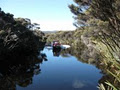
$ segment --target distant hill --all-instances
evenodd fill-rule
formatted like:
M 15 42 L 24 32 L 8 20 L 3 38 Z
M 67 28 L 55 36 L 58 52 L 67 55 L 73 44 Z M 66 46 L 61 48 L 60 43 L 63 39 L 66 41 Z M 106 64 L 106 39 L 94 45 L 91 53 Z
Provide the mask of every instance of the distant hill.
M 44 32 L 46 34 L 52 33 L 56 33 L 58 31 L 41 31 Z
M 65 30 L 67 31 L 63 30 L 55 30 L 51 31 L 41 31 L 45 33 L 45 34 L 49 34 L 52 33 L 50 34 L 55 33 L 61 31 L 59 32 L 63 31 L 62 32 L 72 31 L 76 31 L 74 30 Z

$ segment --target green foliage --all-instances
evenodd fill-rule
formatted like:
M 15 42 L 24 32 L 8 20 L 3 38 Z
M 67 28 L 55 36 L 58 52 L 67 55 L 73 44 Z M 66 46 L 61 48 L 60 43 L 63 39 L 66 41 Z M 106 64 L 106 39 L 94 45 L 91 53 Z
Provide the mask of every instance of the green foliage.
M 12 14 L 6 13 L 4 11 L 0 11 L 0 17 L 1 15 L 0 20 L 0 56 L 4 58 L 1 58 L 0 60 L 5 58 L 7 60 L 6 58 L 13 57 L 15 58 L 16 57 L 20 55 L 18 54 L 22 55 L 29 56 L 27 55 L 35 54 L 39 52 L 39 50 L 43 49 L 44 45 L 46 41 L 46 39 L 44 35 L 45 34 L 40 31 L 39 30 L 39 24 L 36 23 L 32 24 L 30 19 L 26 18 L 16 18 L 14 19 Z
M 116 83 L 120 83 L 119 79 L 118 75 L 119 76 L 118 72 L 120 71 L 118 68 L 120 65 L 118 62 L 120 62 L 120 8 L 120 0 L 75 0 L 73 1 L 77 4 L 73 4 L 69 5 L 69 7 L 71 11 L 74 15 L 74 18 L 76 21 L 74 25 L 78 27 L 78 28 L 82 27 L 84 28 L 82 34 L 81 32 L 80 38 L 82 35 L 83 39 L 82 40 L 89 49 L 89 43 L 87 42 L 95 42 L 96 45 L 93 47 L 100 52 L 103 58 L 102 63 L 104 63 L 104 67 L 108 68 L 107 74 L 110 74 L 115 77 L 115 81 Z M 111 83 L 107 82 L 108 88 L 105 85 L 105 88 L 103 87 L 104 85 L 101 85 L 101 88 L 102 90 L 109 89 L 107 90 L 112 89 L 116 90 L 116 84 L 112 82 L 113 83 L 109 82 Z M 113 67 L 114 67 L 116 71 L 115 73 L 113 69 L 111 70 L 112 66 Z M 108 73 L 108 71 L 109 71 L 111 72 Z M 117 86 L 118 88 L 118 85 Z
M 47 42 L 51 42 L 55 40 L 59 40 L 60 42 L 60 43 L 64 44 L 68 44 L 73 46 L 74 45 L 80 42 L 81 41 L 80 38 L 81 31 L 77 30 L 75 31 L 61 31 L 54 33 L 50 34 L 46 37 L 49 37 L 47 38 Z

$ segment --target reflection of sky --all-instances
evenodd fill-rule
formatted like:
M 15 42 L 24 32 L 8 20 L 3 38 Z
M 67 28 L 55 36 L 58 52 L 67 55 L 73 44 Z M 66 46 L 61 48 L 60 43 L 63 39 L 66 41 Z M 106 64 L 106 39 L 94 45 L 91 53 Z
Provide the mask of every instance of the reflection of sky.
M 73 83 L 73 88 L 81 88 L 89 86 L 87 87 L 91 86 L 94 86 L 94 82 L 92 81 L 86 81 L 74 80 Z
M 44 62 L 40 65 L 41 71 L 41 73 L 39 75 L 35 76 L 34 75 L 33 84 L 27 87 L 26 90 L 33 90 L 31 89 L 40 90 L 77 90 L 75 89 L 80 90 L 78 89 L 85 90 L 97 90 L 97 87 L 98 81 L 101 77 L 100 70 L 99 70 L 95 67 L 91 65 L 82 63 L 79 61 L 74 57 L 73 56 L 69 57 L 60 57 L 62 56 L 57 57 L 53 57 L 53 55 L 52 50 L 48 50 L 46 49 L 42 52 L 46 53 L 48 61 Z M 17 90 L 21 90 L 23 89 L 19 87 Z
M 83 88 L 85 85 L 85 83 L 78 80 L 75 80 L 73 83 L 73 88 Z

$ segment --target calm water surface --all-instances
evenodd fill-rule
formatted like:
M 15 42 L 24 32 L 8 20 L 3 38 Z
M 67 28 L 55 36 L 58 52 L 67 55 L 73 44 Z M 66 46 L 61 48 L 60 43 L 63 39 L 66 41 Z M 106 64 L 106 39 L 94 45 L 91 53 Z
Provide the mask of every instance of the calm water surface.
M 54 56 L 52 50 L 49 50 L 45 48 L 43 51 L 43 53 L 45 53 L 47 57 L 48 61 L 43 61 L 41 65 L 40 66 L 41 71 L 40 74 L 36 75 L 33 76 L 32 83 L 30 84 L 26 87 L 21 87 L 17 85 L 17 90 L 98 90 L 97 85 L 98 85 L 98 81 L 100 80 L 102 76 L 101 71 L 96 68 L 95 66 L 83 63 L 77 60 L 77 58 L 68 54 L 67 57 L 64 57 L 60 55 L 58 56 Z

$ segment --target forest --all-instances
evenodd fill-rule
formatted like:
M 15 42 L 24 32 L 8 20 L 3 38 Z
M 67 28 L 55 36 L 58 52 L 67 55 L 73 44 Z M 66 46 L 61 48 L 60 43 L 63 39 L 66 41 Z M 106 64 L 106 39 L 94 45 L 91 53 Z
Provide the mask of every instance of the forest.
M 113 78 L 112 80 L 106 81 L 102 83 L 99 83 L 99 89 L 102 90 L 119 90 L 120 88 L 119 86 L 120 82 L 120 1 L 118 0 L 74 0 L 75 4 L 72 4 L 68 6 L 70 9 L 70 10 L 74 15 L 74 21 L 75 19 L 74 25 L 78 28 L 74 31 L 60 31 L 56 33 L 48 34 L 47 33 L 48 40 L 47 38 L 47 42 L 51 42 L 53 40 L 58 40 L 62 43 L 71 45 L 74 49 L 74 50 L 78 50 L 81 52 L 70 52 L 74 55 L 75 55 L 82 60 L 84 60 L 88 59 L 87 63 L 88 62 L 91 60 L 100 64 L 101 66 L 101 68 L 107 68 L 107 70 L 103 72 L 107 75 L 111 75 Z

